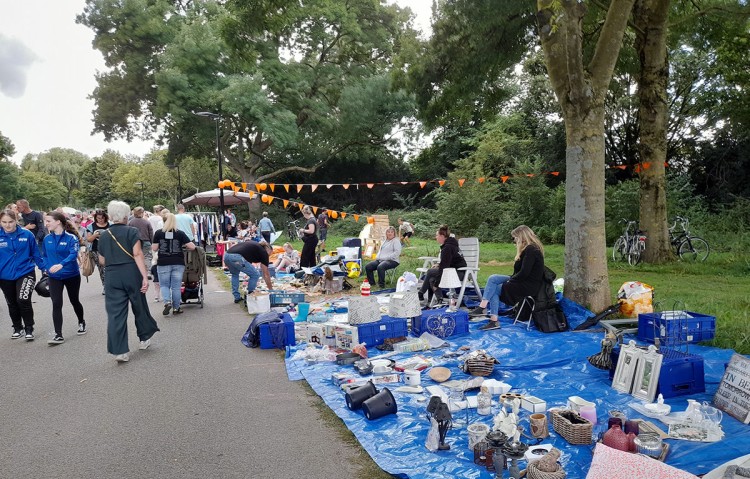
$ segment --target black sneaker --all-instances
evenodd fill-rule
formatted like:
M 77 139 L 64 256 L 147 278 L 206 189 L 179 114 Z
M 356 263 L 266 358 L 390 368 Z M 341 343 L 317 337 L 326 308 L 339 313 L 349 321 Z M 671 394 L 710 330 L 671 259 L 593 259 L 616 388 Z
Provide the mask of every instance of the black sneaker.
M 77 333 L 77 335 L 83 335 L 87 333 L 86 327 L 86 323 L 84 322 L 80 323 L 79 322 Z
M 475 317 L 478 316 L 485 316 L 486 312 L 485 308 L 484 308 L 477 306 L 469 312 L 469 316 Z
M 180 308 L 176 308 L 172 311 L 173 315 L 183 314 L 183 310 Z
M 237 304 L 243 301 L 242 298 L 235 298 L 234 301 L 235 304 Z
M 33 334 L 33 331 L 27 331 L 25 334 L 25 339 L 28 341 L 33 341 L 35 338 Z
M 24 332 L 23 330 L 19 331 L 16 331 L 11 335 L 11 339 L 18 339 L 23 337 L 25 333 Z
M 418 297 L 419 301 L 423 301 L 425 300 L 424 293 L 420 292 L 418 292 Z
M 497 321 L 488 321 L 487 323 L 483 325 L 478 328 L 480 331 L 486 331 L 490 330 L 499 329 L 501 328 L 500 323 Z
M 56 334 L 53 339 L 48 340 L 47 343 L 51 345 L 54 345 L 61 344 L 64 342 L 64 338 L 61 336 Z
M 172 308 L 172 305 L 170 304 L 165 304 L 164 307 L 163 311 L 163 315 L 165 316 L 169 315 L 170 312 Z

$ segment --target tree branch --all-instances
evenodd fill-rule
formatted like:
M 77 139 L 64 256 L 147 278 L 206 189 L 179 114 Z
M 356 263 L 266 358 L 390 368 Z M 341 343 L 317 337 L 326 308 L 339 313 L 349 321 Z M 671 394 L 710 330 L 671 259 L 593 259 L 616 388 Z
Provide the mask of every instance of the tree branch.
M 619 56 L 612 53 L 620 50 L 626 26 L 632 10 L 635 0 L 613 0 L 607 13 L 606 20 L 598 39 L 594 54 L 589 66 L 592 84 L 597 94 L 603 94 L 609 85 L 615 65 Z
M 628 26 L 629 26 L 642 35 L 645 35 L 645 32 L 638 26 L 629 18 L 628 21 Z M 607 6 L 601 3 L 601 1 L 597 0 L 591 0 L 591 3 L 598 7 L 602 10 L 606 12 L 609 8 Z

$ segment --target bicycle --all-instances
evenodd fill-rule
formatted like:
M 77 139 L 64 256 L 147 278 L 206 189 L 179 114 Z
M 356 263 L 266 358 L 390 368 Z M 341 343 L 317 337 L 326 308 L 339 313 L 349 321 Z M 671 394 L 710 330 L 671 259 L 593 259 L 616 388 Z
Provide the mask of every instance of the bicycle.
M 638 229 L 636 221 L 628 221 L 623 219 L 619 223 L 625 223 L 626 225 L 622 235 L 616 240 L 613 246 L 612 256 L 614 261 L 627 261 L 630 265 L 634 266 L 640 263 L 647 239 L 646 234 Z
M 293 220 L 287 223 L 287 233 L 289 241 L 292 242 L 296 240 L 300 240 L 303 238 L 299 232 L 300 226 L 298 220 Z
M 682 260 L 705 261 L 709 255 L 710 251 L 709 244 L 703 239 L 699 237 L 691 235 L 688 228 L 690 222 L 687 218 L 679 216 L 675 216 L 674 222 L 669 229 L 670 244 L 675 254 Z

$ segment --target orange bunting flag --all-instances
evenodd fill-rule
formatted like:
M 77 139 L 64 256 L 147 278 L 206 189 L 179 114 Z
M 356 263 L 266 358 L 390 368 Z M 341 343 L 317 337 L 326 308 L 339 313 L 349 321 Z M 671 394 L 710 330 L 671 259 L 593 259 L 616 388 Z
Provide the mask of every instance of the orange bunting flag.
M 345 212 L 341 212 L 340 215 L 343 220 L 346 217 L 347 213 Z
M 326 188 L 329 189 L 334 185 L 332 184 L 326 184 Z
M 371 189 L 374 187 L 374 184 L 372 183 L 368 183 L 367 186 L 370 190 Z
M 284 199 L 283 202 L 283 207 L 286 209 L 287 208 L 289 204 L 289 200 Z
M 269 183 L 269 186 L 271 190 L 271 192 L 275 192 L 275 184 L 273 183 Z
M 342 184 L 342 185 L 344 189 L 348 189 L 350 185 L 351 184 Z
M 261 201 L 262 203 L 266 203 L 267 201 L 267 195 L 263 194 L 262 196 L 261 194 Z
M 297 191 L 297 193 L 301 192 L 302 188 L 303 188 L 304 184 L 298 184 L 296 185 Z
M 635 165 L 634 169 L 635 173 L 640 173 L 641 171 L 641 165 Z
M 245 193 L 247 190 L 247 183 L 241 183 L 242 189 Z
M 628 167 L 625 165 L 617 165 L 616 168 L 623 170 L 624 170 Z
M 667 162 L 664 162 L 664 167 L 667 168 L 669 166 Z
M 445 180 L 439 180 L 438 183 L 440 187 L 441 185 L 441 187 L 445 184 Z
M 560 172 L 558 171 L 554 171 L 550 173 L 551 175 L 555 176 L 559 176 Z
M 357 214 L 353 214 L 355 221 L 356 222 L 358 222 L 360 217 L 361 216 Z
M 526 176 L 530 178 L 535 176 L 535 174 L 526 174 Z
M 305 206 L 301 203 L 297 203 L 298 208 L 299 206 L 300 212 L 303 208 Z
M 506 183 L 509 178 L 511 177 L 509 176 L 501 176 L 502 183 Z
M 313 206 L 312 209 L 314 214 L 317 214 L 318 207 L 317 206 Z
M 312 186 L 311 184 L 311 192 L 313 192 L 317 189 L 318 185 L 317 184 L 313 184 Z
M 424 188 L 427 183 L 426 181 L 421 181 L 419 182 L 420 188 Z
M 467 179 L 459 179 L 458 181 L 459 187 L 462 187 L 466 180 Z
M 649 169 L 651 167 L 651 163 L 649 162 L 645 162 L 642 165 L 644 170 L 645 169 Z
M 478 177 L 478 181 L 481 185 L 482 184 L 485 182 L 486 178 L 484 177 L 480 177 L 479 179 Z
M 235 194 L 239 191 L 239 186 L 238 186 L 234 183 L 232 183 L 232 188 Z
M 262 191 L 261 189 L 261 185 L 259 183 L 255 183 L 255 190 L 258 192 Z
M 265 191 L 267 188 L 267 184 L 265 183 L 261 183 L 260 186 L 261 191 Z
M 373 218 L 375 217 L 367 217 L 367 222 L 370 224 L 374 224 L 375 219 Z
M 289 186 L 291 185 L 287 184 L 283 184 L 283 186 L 288 194 L 289 191 Z
M 331 214 L 331 216 L 333 219 L 337 219 L 338 217 L 338 212 L 334 211 L 332 211 Z
M 332 211 L 330 210 L 326 210 L 325 214 L 326 212 L 326 214 L 329 218 L 332 217 Z
M 251 191 L 249 193 L 249 198 L 252 199 L 254 198 L 255 194 L 255 192 Z

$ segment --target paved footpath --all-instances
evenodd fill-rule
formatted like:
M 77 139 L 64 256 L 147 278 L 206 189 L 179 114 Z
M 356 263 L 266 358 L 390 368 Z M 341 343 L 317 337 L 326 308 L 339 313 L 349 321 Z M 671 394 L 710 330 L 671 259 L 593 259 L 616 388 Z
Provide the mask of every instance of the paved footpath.
M 153 284 L 149 291 L 151 310 L 160 328 L 148 350 L 139 351 L 132 314 L 129 319 L 130 362 L 118 365 L 106 351 L 106 318 L 100 280 L 96 274 L 83 282 L 81 295 L 89 331 L 87 335 L 77 336 L 75 315 L 65 299 L 64 345 L 47 346 L 53 332 L 50 299 L 35 296 L 36 341 L 10 340 L 12 329 L 4 300 L 0 308 L 0 478 L 200 478 L 314 478 L 353 477 L 358 472 L 352 462 L 359 451 L 343 443 L 334 429 L 322 423 L 301 383 L 287 381 L 282 356 L 275 350 L 248 349 L 239 342 L 249 323 L 249 316 L 240 309 L 213 276 L 205 287 L 204 307 L 185 305 L 183 315 L 163 317 L 161 304 L 153 302 Z

